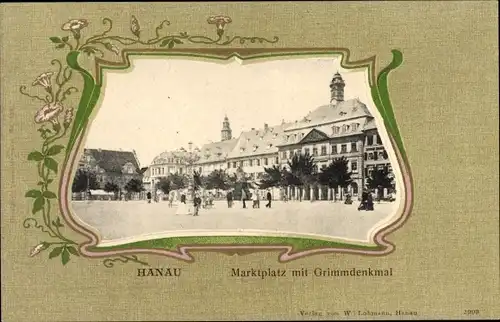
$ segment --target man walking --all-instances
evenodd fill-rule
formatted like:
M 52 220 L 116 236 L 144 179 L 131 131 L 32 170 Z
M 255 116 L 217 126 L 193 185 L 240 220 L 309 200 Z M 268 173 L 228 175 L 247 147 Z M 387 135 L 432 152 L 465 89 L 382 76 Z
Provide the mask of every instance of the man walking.
M 227 199 L 228 208 L 232 208 L 233 199 L 233 195 L 231 190 L 230 189 L 227 193 L 226 197 Z
M 201 199 L 198 193 L 197 193 L 193 201 L 194 205 L 194 212 L 193 216 L 198 216 L 200 205 L 201 207 Z
M 243 189 L 242 187 L 242 196 L 241 198 L 242 200 L 244 210 L 246 207 L 247 194 L 244 187 Z
M 266 198 L 268 202 L 266 205 L 267 208 L 271 208 L 272 196 L 271 192 L 270 191 L 269 189 L 267 192 Z
M 147 193 L 147 197 L 148 203 L 151 203 L 151 196 L 152 198 L 151 192 L 148 191 Z

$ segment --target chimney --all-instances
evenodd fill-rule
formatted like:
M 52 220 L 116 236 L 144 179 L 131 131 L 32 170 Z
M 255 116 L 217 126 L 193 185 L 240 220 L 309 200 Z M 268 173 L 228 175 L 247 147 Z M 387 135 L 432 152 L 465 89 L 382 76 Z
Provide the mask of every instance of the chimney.
M 264 131 L 267 132 L 269 128 L 268 124 L 266 123 L 264 123 Z
M 256 130 L 254 129 L 256 128 L 251 128 L 252 131 Z

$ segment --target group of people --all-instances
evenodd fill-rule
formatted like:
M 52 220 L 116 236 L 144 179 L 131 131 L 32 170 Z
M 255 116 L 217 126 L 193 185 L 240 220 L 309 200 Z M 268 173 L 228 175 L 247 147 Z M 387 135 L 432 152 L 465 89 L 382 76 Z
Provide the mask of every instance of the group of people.
M 374 206 L 373 197 L 370 191 L 365 189 L 362 194 L 361 198 L 361 202 L 359 206 L 358 207 L 358 211 L 363 210 L 369 211 L 373 211 L 374 210 Z
M 247 207 L 246 201 L 252 200 L 252 208 L 260 208 L 260 191 L 254 188 L 252 192 L 246 189 L 242 189 L 241 194 L 242 208 L 246 209 Z M 229 190 L 226 195 L 227 202 L 228 208 L 232 208 L 234 204 L 234 195 L 232 190 Z M 272 204 L 272 195 L 269 189 L 267 191 L 265 199 L 267 200 L 266 208 L 271 208 Z

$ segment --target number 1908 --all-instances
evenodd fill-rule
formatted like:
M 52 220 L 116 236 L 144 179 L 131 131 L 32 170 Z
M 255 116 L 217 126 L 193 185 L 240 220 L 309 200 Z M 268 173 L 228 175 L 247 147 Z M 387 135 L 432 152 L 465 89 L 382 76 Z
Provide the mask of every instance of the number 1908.
M 465 311 L 464 309 L 464 314 L 467 315 L 477 315 L 481 312 L 477 309 L 471 310 L 467 309 Z

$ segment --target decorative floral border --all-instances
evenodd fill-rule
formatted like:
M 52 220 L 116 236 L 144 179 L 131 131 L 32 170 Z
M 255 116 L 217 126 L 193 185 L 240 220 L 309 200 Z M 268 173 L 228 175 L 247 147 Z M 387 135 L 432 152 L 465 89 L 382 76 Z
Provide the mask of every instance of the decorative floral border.
M 219 51 L 212 49 L 178 50 L 174 47 L 186 43 L 219 46 L 227 46 L 237 41 L 240 45 L 247 43 L 275 43 L 279 40 L 277 36 L 270 40 L 260 37 L 224 36 L 226 26 L 232 22 L 230 16 L 210 16 L 207 22 L 216 26 L 216 38 L 185 33 L 162 35 L 165 28 L 171 24 L 166 19 L 155 28 L 155 37 L 145 40 L 138 19 L 133 15 L 130 24 L 131 37 L 109 35 L 113 27 L 112 19 L 104 18 L 102 22 L 106 28 L 104 32 L 85 38 L 82 31 L 90 25 L 86 19 L 72 19 L 60 27 L 65 36 L 49 38 L 57 49 L 67 49 L 66 64 L 56 59 L 50 62 L 58 67 L 57 73 L 50 71 L 41 74 L 32 83 L 34 94 L 27 93 L 27 86 L 20 86 L 20 93 L 36 100 L 43 102 L 34 119 L 43 142 L 41 149 L 31 152 L 27 159 L 37 163 L 39 179 L 38 188 L 29 190 L 25 196 L 32 199 L 32 216 L 24 220 L 24 228 L 36 228 L 45 233 L 46 239 L 32 248 L 30 257 L 50 249 L 49 258 L 61 257 L 62 264 L 66 265 L 71 260 L 71 255 L 104 258 L 105 267 L 113 267 L 115 262 L 125 263 L 130 261 L 145 265 L 135 254 L 141 253 L 160 254 L 192 262 L 188 250 L 220 251 L 230 254 L 240 254 L 270 250 L 283 250 L 279 261 L 286 261 L 315 253 L 332 252 L 344 252 L 374 255 L 389 254 L 395 246 L 385 240 L 385 236 L 402 225 L 410 212 L 412 203 L 412 185 L 408 162 L 388 97 L 387 84 L 387 74 L 402 63 L 402 53 L 393 50 L 393 62 L 374 78 L 375 56 L 361 62 L 350 62 L 348 49 L 327 50 L 342 54 L 342 66 L 346 68 L 368 67 L 373 98 L 382 115 L 403 174 L 406 194 L 403 215 L 389 227 L 384 228 L 376 234 L 375 240 L 379 248 L 372 250 L 318 247 L 294 253 L 292 246 L 279 244 L 267 245 L 178 245 L 178 252 L 156 249 L 126 249 L 96 252 L 91 250 L 98 242 L 98 235 L 77 223 L 68 214 L 68 178 L 71 174 L 87 123 L 101 92 L 103 66 L 123 68 L 130 66 L 129 55 L 134 53 L 155 52 L 179 53 L 209 51 L 214 58 L 223 59 L 246 52 L 250 49 L 241 48 Z M 252 57 L 252 52 L 258 56 L 292 53 L 312 53 L 326 50 L 285 49 L 260 49 L 249 50 L 247 57 Z M 63 221 L 72 229 L 92 239 L 80 244 L 66 237 L 60 230 L 65 227 Z M 95 59 L 95 76 L 78 64 L 78 57 L 83 53 Z M 59 184 L 59 196 L 49 188 L 58 177 L 59 165 L 57 160 L 64 149 L 65 153 Z M 75 115 L 73 108 L 64 106 L 67 98 L 75 92 L 82 92 Z M 84 82 L 82 90 L 70 85 L 74 70 L 82 76 Z M 58 200 L 63 219 L 52 213 L 52 202 Z M 62 139 L 68 139 L 66 147 L 56 143 Z M 115 63 L 108 55 L 117 57 L 121 60 Z M 41 213 L 43 224 L 36 216 Z

